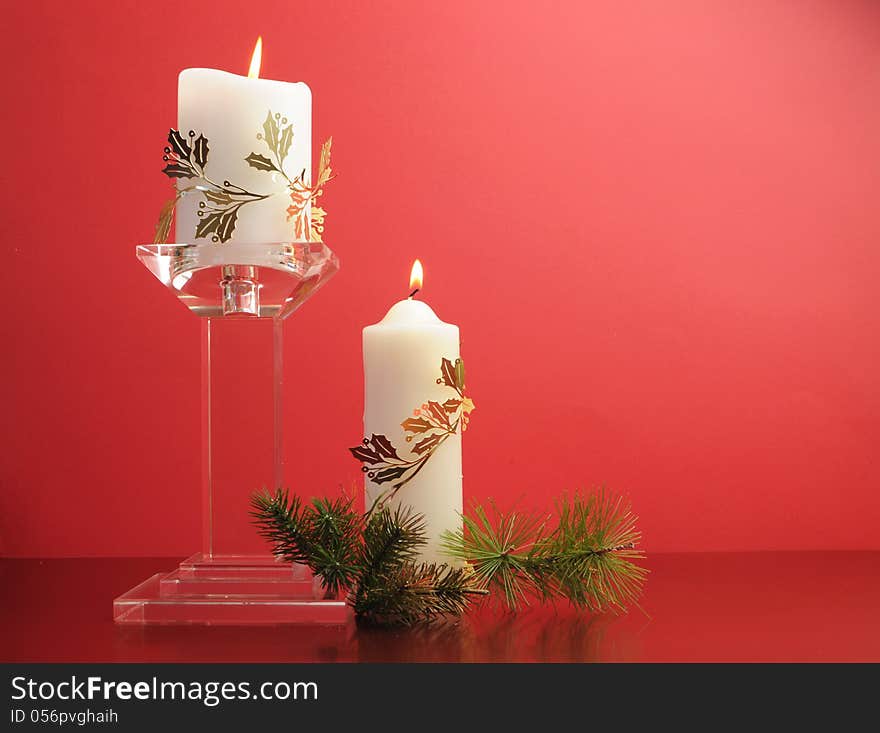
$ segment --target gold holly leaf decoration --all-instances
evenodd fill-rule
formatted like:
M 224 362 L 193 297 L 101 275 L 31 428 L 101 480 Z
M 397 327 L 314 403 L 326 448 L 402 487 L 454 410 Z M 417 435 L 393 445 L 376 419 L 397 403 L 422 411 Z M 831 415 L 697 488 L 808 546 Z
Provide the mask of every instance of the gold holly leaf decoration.
M 411 450 L 414 455 L 410 458 L 402 458 L 386 436 L 374 434 L 360 445 L 349 449 L 354 457 L 362 463 L 362 471 L 376 484 L 393 482 L 390 490 L 381 496 L 383 503 L 392 498 L 401 487 L 414 478 L 438 448 L 451 436 L 465 429 L 469 419 L 469 414 L 475 407 L 473 401 L 464 395 L 464 367 L 461 359 L 451 360 L 443 358 L 441 362 L 441 376 L 435 381 L 455 390 L 457 397 L 451 397 L 444 402 L 429 400 L 418 407 L 400 424 L 405 432 L 405 441 L 412 444 Z M 329 171 L 329 142 L 326 167 Z
M 332 136 L 323 144 L 319 160 L 318 172 L 315 186 L 310 186 L 305 180 L 305 172 L 289 183 L 291 206 L 287 208 L 288 219 L 293 221 L 295 235 L 297 239 L 306 238 L 310 241 L 322 242 L 326 211 L 316 204 L 323 193 L 323 186 L 333 178 L 330 162 L 331 158 Z

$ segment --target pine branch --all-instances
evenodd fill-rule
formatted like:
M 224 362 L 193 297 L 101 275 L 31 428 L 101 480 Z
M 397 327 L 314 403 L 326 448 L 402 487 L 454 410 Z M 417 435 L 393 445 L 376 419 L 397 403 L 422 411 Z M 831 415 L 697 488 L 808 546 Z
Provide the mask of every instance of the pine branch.
M 472 516 L 463 516 L 463 530 L 443 533 L 443 547 L 451 556 L 470 563 L 482 587 L 501 591 L 509 608 L 516 609 L 536 596 L 545 601 L 563 597 L 577 607 L 599 612 L 611 609 L 625 611 L 628 606 L 637 602 L 647 571 L 633 561 L 644 557 L 635 547 L 641 536 L 635 527 L 636 518 L 623 502 L 600 491 L 585 497 L 577 493 L 558 502 L 555 528 L 546 531 L 548 518 L 515 513 L 505 514 L 494 508 L 492 517 L 478 504 L 473 505 Z
M 370 597 L 383 583 L 387 582 L 387 576 L 399 568 L 403 563 L 412 561 L 416 557 L 419 548 L 425 545 L 425 524 L 423 516 L 415 514 L 409 509 L 398 507 L 393 513 L 389 508 L 382 506 L 376 511 L 369 514 L 363 536 L 362 559 L 362 567 L 353 601 L 356 612 L 362 615 L 368 614 L 376 607 L 378 595 Z M 377 605 L 381 609 L 381 601 Z
M 252 515 L 261 535 L 271 543 L 275 552 L 287 560 L 306 564 L 320 577 L 325 588 L 332 591 L 350 590 L 348 599 L 358 616 L 380 623 L 409 624 L 434 620 L 445 615 L 460 615 L 466 607 L 471 595 L 485 593 L 476 587 L 473 575 L 469 568 L 454 568 L 447 565 L 421 565 L 414 562 L 419 550 L 425 543 L 425 518 L 407 508 L 390 509 L 383 506 L 365 517 L 354 512 L 351 499 L 315 499 L 310 506 L 303 506 L 299 498 L 280 489 L 273 493 L 265 492 L 252 496 Z
M 536 588 L 531 574 L 525 565 L 529 550 L 542 536 L 544 523 L 540 518 L 514 513 L 507 515 L 501 513 L 492 505 L 493 519 L 479 503 L 472 506 L 472 516 L 464 515 L 462 519 L 463 529 L 445 533 L 442 537 L 442 546 L 452 557 L 472 564 L 476 579 L 482 586 L 503 592 L 507 605 L 511 608 L 518 608 Z
M 302 548 L 306 543 L 302 530 L 303 519 L 301 501 L 298 496 L 289 497 L 287 489 L 277 489 L 274 493 L 264 490 L 251 496 L 251 509 L 250 514 L 258 528 L 258 533 L 272 545 L 273 553 L 282 556 L 287 562 L 309 564 L 309 558 Z
M 487 592 L 475 586 L 469 568 L 455 567 L 443 564 L 405 562 L 378 578 L 376 583 L 367 591 L 359 595 L 354 607 L 357 614 L 375 623 L 409 625 L 432 620 L 445 615 L 460 615 L 468 608 L 471 596 Z
M 361 517 L 353 508 L 353 497 L 332 500 L 322 499 L 314 499 L 306 514 L 307 535 L 309 544 L 305 549 L 312 559 L 313 570 L 325 580 L 325 586 L 333 593 L 352 586 L 359 572 L 359 564 L 358 559 L 362 526 Z
M 555 518 L 525 513 L 501 513 L 492 505 L 491 514 L 477 503 L 462 519 L 462 530 L 443 533 L 443 548 L 453 557 L 468 564 L 464 567 L 414 562 L 425 541 L 425 517 L 406 508 L 390 509 L 383 504 L 364 516 L 354 511 L 352 499 L 314 499 L 310 505 L 280 489 L 272 494 L 265 492 L 252 497 L 252 514 L 262 536 L 271 543 L 275 552 L 287 560 L 307 564 L 330 592 L 349 591 L 348 599 L 358 616 L 380 623 L 412 624 L 464 612 L 475 595 L 499 590 L 509 608 L 516 609 L 537 597 L 543 600 L 566 599 L 576 607 L 598 612 L 608 610 L 624 611 L 637 602 L 647 571 L 635 562 L 644 556 L 636 547 L 641 538 L 628 505 L 602 491 L 583 496 L 576 493 L 557 502 Z
M 286 560 L 305 564 L 322 579 L 325 588 L 335 593 L 354 585 L 360 569 L 358 560 L 360 537 L 362 526 L 360 516 L 353 508 L 353 500 L 348 498 L 334 500 L 316 499 L 308 507 L 303 507 L 298 496 L 289 497 L 287 490 L 279 489 L 273 494 L 266 492 L 254 495 L 251 500 L 252 514 L 261 535 L 272 544 L 274 552 Z
M 623 611 L 638 600 L 646 571 L 632 561 L 644 556 L 635 547 L 641 536 L 635 527 L 636 518 L 620 498 L 611 497 L 603 490 L 584 497 L 576 494 L 570 499 L 565 497 L 557 503 L 558 521 L 557 528 L 534 548 L 525 564 L 530 573 L 541 580 L 540 589 L 544 597 L 562 596 L 568 599 L 573 605 L 597 612 L 612 609 Z
M 359 580 L 361 585 L 370 585 L 375 577 L 391 568 L 412 560 L 417 556 L 418 550 L 426 544 L 425 520 L 422 515 L 414 513 L 410 508 L 398 507 L 392 512 L 388 507 L 383 507 L 370 515 L 363 533 L 362 564 L 362 572 Z

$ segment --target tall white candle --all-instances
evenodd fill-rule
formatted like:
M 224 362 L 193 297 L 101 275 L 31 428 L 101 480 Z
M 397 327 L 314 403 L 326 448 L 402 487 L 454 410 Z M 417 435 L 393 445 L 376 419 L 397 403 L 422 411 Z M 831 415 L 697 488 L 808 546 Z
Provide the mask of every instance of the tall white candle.
M 413 439 L 408 443 L 402 422 L 430 401 L 442 403 L 456 395 L 447 385 L 437 383 L 443 357 L 454 363 L 459 357 L 459 327 L 441 321 L 426 302 L 410 298 L 394 304 L 380 322 L 363 329 L 363 349 L 365 380 L 364 430 L 368 439 L 374 434 L 386 436 L 404 462 L 419 458 L 412 448 L 423 435 L 409 436 Z M 410 507 L 425 516 L 428 541 L 420 559 L 437 562 L 444 561 L 439 545 L 439 537 L 442 531 L 460 527 L 462 506 L 462 468 L 461 425 L 454 434 L 449 435 L 412 478 L 398 490 L 392 503 Z M 367 507 L 384 492 L 393 491 L 394 481 L 378 483 L 367 476 L 365 482 Z
M 288 180 L 280 172 L 255 169 L 244 159 L 253 152 L 274 160 L 265 140 L 258 139 L 258 134 L 265 137 L 264 124 L 271 110 L 280 129 L 292 125 L 292 139 L 281 169 L 292 180 L 304 170 L 308 181 L 311 169 L 311 91 L 304 82 L 292 83 L 247 77 L 212 69 L 184 69 L 179 75 L 178 96 L 178 129 L 189 140 L 189 130 L 207 137 L 209 150 L 206 171 L 211 180 L 221 185 L 226 181 L 252 192 L 271 195 L 266 199 L 250 202 L 238 209 L 233 240 L 240 243 L 285 242 L 294 240 L 292 223 L 288 220 L 287 209 L 291 203 L 288 193 Z M 176 206 L 176 242 L 210 242 L 210 237 L 196 238 L 195 234 L 199 221 L 199 203 L 205 200 L 200 196 L 183 196 Z M 178 189 L 191 185 L 192 180 L 180 179 Z

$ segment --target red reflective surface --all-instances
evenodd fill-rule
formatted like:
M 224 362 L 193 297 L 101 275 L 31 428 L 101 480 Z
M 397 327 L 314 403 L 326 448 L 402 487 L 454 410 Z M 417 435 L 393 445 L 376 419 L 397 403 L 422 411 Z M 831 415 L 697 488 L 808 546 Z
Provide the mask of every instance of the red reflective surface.
M 579 615 L 566 608 L 539 607 L 514 615 L 485 607 L 457 623 L 410 631 L 355 627 L 343 628 L 154 627 L 116 628 L 110 619 L 112 598 L 149 574 L 169 567 L 169 559 L 0 560 L 3 599 L 0 608 L 2 661 L 441 661 L 880 661 L 880 552 L 816 552 L 808 553 L 657 554 L 647 560 L 651 572 L 642 603 L 647 616 L 636 609 L 625 617 Z

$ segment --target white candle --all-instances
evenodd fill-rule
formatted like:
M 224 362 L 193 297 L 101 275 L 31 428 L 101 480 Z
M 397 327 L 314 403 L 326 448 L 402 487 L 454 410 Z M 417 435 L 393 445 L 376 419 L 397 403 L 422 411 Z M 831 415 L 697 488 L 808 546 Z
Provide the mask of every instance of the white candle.
M 178 101 L 178 130 L 190 144 L 201 134 L 208 140 L 206 175 L 221 188 L 225 181 L 252 193 L 270 196 L 260 200 L 251 200 L 236 209 L 232 241 L 243 243 L 289 242 L 295 239 L 287 211 L 291 203 L 288 193 L 288 179 L 296 179 L 304 170 L 308 181 L 311 169 L 311 91 L 304 82 L 292 83 L 247 77 L 212 69 L 184 69 L 179 76 Z M 212 202 L 199 195 L 185 195 L 178 201 L 176 213 L 176 242 L 209 242 L 216 233 L 196 238 L 200 208 L 203 215 Z M 288 127 L 293 135 L 281 161 L 267 143 L 264 126 L 271 110 L 280 137 Z M 265 170 L 254 167 L 245 160 L 252 152 L 264 157 L 281 170 Z M 178 179 L 178 191 L 194 183 L 190 179 Z
M 397 482 L 416 472 L 396 493 L 390 505 L 406 505 L 425 516 L 428 541 L 421 558 L 426 561 L 443 562 L 439 544 L 440 532 L 460 527 L 462 506 L 462 473 L 461 424 L 452 434 L 437 430 L 414 433 L 405 431 L 402 424 L 407 418 L 417 418 L 414 412 L 430 401 L 440 404 L 457 397 L 455 390 L 437 380 L 441 375 L 441 363 L 444 357 L 454 364 L 459 357 L 459 327 L 441 321 L 427 303 L 411 297 L 394 304 L 380 322 L 363 329 L 363 349 L 365 380 L 365 403 L 364 422 L 365 436 L 385 435 L 396 450 L 400 460 L 391 459 L 377 466 L 365 462 L 365 467 L 375 478 L 366 477 L 365 484 L 368 508 L 384 492 L 392 493 Z M 414 450 L 416 444 L 432 435 L 443 438 L 442 442 L 421 466 L 417 462 L 425 455 Z M 399 467 L 405 464 L 413 466 L 399 478 L 380 483 L 375 480 L 383 466 Z

